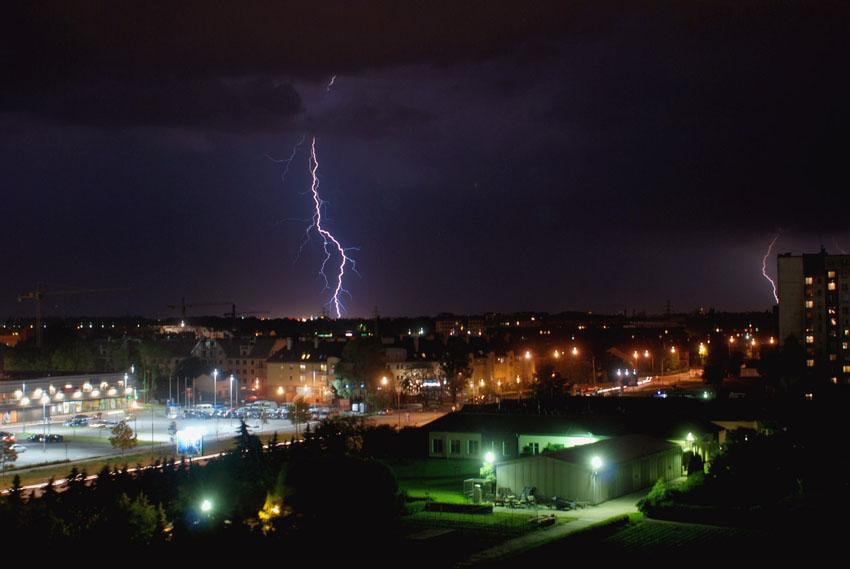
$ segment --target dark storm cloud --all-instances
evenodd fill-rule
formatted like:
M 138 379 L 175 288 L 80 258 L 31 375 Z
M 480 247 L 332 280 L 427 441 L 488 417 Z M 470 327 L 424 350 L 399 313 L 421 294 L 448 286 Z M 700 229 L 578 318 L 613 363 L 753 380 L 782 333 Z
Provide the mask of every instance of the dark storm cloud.
M 326 132 L 356 133 L 358 136 L 369 137 L 402 133 L 407 129 L 424 125 L 434 118 L 433 114 L 405 105 L 386 104 L 381 106 L 373 105 L 347 105 L 330 113 L 327 113 L 316 119 L 308 118 L 305 122 L 310 129 Z
M 508 51 L 513 44 L 530 35 L 553 29 L 557 19 L 543 17 L 557 6 L 549 1 L 526 7 L 517 2 L 252 2 L 204 1 L 172 2 L 65 2 L 17 3 L 4 15 L 5 27 L 0 51 L 6 67 L 0 110 L 21 111 L 49 121 L 119 127 L 142 124 L 185 126 L 232 124 L 250 127 L 259 123 L 253 102 L 267 101 L 258 107 L 276 117 L 287 116 L 300 110 L 300 101 L 290 87 L 278 88 L 277 92 L 235 92 L 221 82 L 249 77 L 326 79 L 329 74 L 413 63 L 434 62 L 449 63 L 468 58 L 484 58 Z M 245 102 L 240 96 L 256 95 Z
M 303 110 L 300 97 L 290 84 L 276 84 L 268 79 L 255 79 L 248 82 L 229 84 L 215 77 L 166 78 L 155 81 L 135 78 L 100 78 L 54 86 L 41 92 L 40 96 L 33 96 L 20 89 L 7 91 L 7 111 L 23 113 L 59 124 L 79 124 L 111 128 L 144 127 L 187 127 L 222 130 L 242 130 L 263 131 L 279 127 Z
M 257 307 L 309 314 L 326 302 L 307 251 L 291 270 L 309 218 L 307 144 L 300 146 L 290 169 L 286 158 L 302 135 L 316 138 L 328 222 L 357 252 L 362 278 L 351 285 L 354 315 L 391 302 L 398 313 L 516 308 L 621 310 L 625 305 L 660 309 L 667 297 L 685 308 L 708 302 L 727 307 L 767 307 L 774 301 L 761 276 L 761 255 L 778 228 L 784 229 L 776 249 L 812 252 L 811 240 L 792 242 L 797 235 L 836 235 L 845 248 L 850 124 L 847 64 L 848 2 L 576 0 L 572 1 L 427 0 L 252 2 L 190 1 L 17 2 L 2 12 L 0 36 L 0 177 L 16 197 L 8 201 L 10 235 L 38 235 L 7 254 L 21 281 L 0 296 L 20 311 L 13 297 L 40 279 L 97 286 L 98 264 L 113 272 L 116 287 L 136 278 L 150 297 L 235 297 L 254 287 Z M 87 266 L 74 273 L 75 254 L 56 255 L 70 246 L 90 251 Z M 229 280 L 232 292 L 216 294 L 218 278 Z M 404 280 L 418 281 L 418 295 L 397 284 Z M 144 309 L 153 314 L 162 309 L 164 299 Z

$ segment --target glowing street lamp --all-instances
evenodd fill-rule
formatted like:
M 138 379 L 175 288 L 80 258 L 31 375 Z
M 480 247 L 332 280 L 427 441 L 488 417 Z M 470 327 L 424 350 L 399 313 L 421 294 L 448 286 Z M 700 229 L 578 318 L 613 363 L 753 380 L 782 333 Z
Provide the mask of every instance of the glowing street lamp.
M 228 413 L 230 416 L 230 422 L 232 425 L 233 407 L 233 386 L 234 376 L 231 372 L 229 379 L 230 395 L 230 412 Z

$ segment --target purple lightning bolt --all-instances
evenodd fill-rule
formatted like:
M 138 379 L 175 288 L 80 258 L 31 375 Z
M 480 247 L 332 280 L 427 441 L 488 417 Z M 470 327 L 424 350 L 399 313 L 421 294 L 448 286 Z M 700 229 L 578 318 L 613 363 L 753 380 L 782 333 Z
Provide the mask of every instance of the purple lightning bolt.
M 325 270 L 326 266 L 333 254 L 334 247 L 339 256 L 339 264 L 335 287 L 329 304 L 333 304 L 338 319 L 344 309 L 340 297 L 341 293 L 349 293 L 343 287 L 343 281 L 346 265 L 351 263 L 351 269 L 356 272 L 354 260 L 348 255 L 348 251 L 359 249 L 355 248 L 344 248 L 340 243 L 322 224 L 322 208 L 324 204 L 318 193 L 319 183 L 317 172 L 319 166 L 316 153 L 316 140 L 313 136 L 311 147 L 311 153 L 309 163 L 309 167 L 312 178 L 311 191 L 313 198 L 315 211 L 313 215 L 313 224 L 307 229 L 314 228 L 322 238 L 324 251 L 326 256 L 322 263 L 320 273 L 325 280 L 327 288 L 331 288 Z
M 780 234 L 778 232 L 771 242 L 766 253 L 763 258 L 762 274 L 770 283 L 773 289 L 773 296 L 778 304 L 779 300 L 777 293 L 775 281 L 771 277 L 767 275 L 766 268 L 766 264 L 767 260 L 771 253 L 773 247 L 778 239 Z
M 304 141 L 306 136 L 302 136 L 300 140 L 295 144 L 292 150 L 290 157 L 287 159 L 282 159 L 280 160 L 273 158 L 267 154 L 265 156 L 274 162 L 279 163 L 285 163 L 286 165 L 284 171 L 281 175 L 281 179 L 285 184 L 286 177 L 292 162 L 296 156 L 297 150 Z

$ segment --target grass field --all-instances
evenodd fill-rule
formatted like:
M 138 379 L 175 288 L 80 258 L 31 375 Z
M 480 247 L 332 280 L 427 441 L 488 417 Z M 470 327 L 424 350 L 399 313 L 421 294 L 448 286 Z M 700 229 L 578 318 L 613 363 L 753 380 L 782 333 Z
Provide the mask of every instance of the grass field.
M 625 554 L 636 554 L 653 553 L 673 549 L 681 552 L 692 551 L 714 550 L 719 547 L 730 547 L 734 548 L 734 544 L 743 544 L 763 540 L 765 536 L 762 532 L 726 527 L 644 520 L 630 525 L 600 541 L 601 547 L 609 547 Z
M 406 492 L 410 498 L 429 498 L 435 501 L 451 503 L 464 503 L 463 490 L 463 480 L 472 477 L 477 477 L 479 473 L 480 461 L 470 460 L 446 460 L 425 458 L 421 459 L 391 460 L 384 461 L 395 473 L 400 489 Z

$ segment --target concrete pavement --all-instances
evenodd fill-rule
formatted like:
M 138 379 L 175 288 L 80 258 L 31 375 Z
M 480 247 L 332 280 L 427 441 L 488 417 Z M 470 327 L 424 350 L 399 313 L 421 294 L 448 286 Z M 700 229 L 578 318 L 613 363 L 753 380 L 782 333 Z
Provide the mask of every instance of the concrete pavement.
M 493 510 L 515 513 L 526 512 L 531 516 L 537 514 L 546 515 L 553 514 L 558 517 L 578 517 L 578 519 L 548 528 L 530 532 L 517 538 L 508 540 L 498 545 L 476 553 L 457 565 L 457 567 L 468 567 L 495 561 L 554 539 L 558 539 L 597 523 L 619 515 L 638 512 L 636 505 L 639 500 L 647 495 L 650 487 L 641 491 L 608 501 L 599 505 L 570 511 L 557 511 L 545 509 L 533 509 L 521 510 L 497 507 Z

